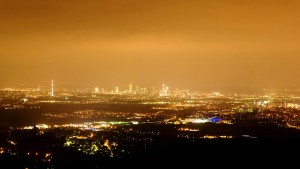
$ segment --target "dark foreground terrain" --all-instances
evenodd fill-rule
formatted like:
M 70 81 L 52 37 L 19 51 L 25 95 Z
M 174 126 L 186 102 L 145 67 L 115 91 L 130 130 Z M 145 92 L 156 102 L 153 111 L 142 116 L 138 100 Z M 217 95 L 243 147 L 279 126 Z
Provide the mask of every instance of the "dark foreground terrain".
M 150 124 L 148 125 L 138 125 L 132 130 L 145 131 L 151 129 L 154 131 L 160 131 L 161 135 L 153 137 L 154 141 L 145 148 L 139 144 L 127 149 L 131 152 L 125 156 L 114 157 L 106 156 L 100 153 L 92 155 L 69 149 L 63 146 L 65 141 L 65 137 L 58 137 L 53 131 L 47 132 L 41 135 L 36 135 L 37 130 L 27 131 L 13 137 L 17 144 L 7 152 L 0 154 L 0 164 L 9 168 L 105 168 L 115 168 L 119 167 L 126 168 L 168 168 L 172 167 L 179 168 L 184 168 L 191 167 L 195 168 L 214 167 L 223 167 L 227 168 L 236 167 L 242 168 L 247 167 L 285 167 L 290 167 L 298 164 L 300 136 L 299 131 L 292 129 L 277 128 L 265 126 L 261 126 L 253 127 L 254 131 L 265 135 L 267 137 L 236 137 L 229 139 L 219 138 L 209 139 L 177 138 L 178 134 L 172 125 L 158 125 Z M 214 132 L 218 133 L 221 129 L 227 127 L 217 124 L 203 124 L 201 128 L 205 129 L 203 134 Z M 5 146 L 5 141 L 9 140 L 8 135 L 12 136 L 15 131 L 11 131 L 1 135 L 1 145 Z M 51 153 L 51 157 L 42 157 L 38 154 L 33 153 L 38 152 L 41 154 L 46 151 Z M 132 144 L 132 139 L 121 144 L 124 146 Z M 236 128 L 246 126 L 236 126 L 232 129 L 234 134 L 238 131 Z M 246 129 L 241 130 L 246 132 Z

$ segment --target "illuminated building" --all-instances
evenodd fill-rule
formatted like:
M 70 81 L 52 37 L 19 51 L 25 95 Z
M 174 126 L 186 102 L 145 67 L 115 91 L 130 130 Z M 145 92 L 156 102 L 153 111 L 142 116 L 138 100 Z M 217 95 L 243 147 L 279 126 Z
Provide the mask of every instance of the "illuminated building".
M 210 121 L 208 119 L 200 118 L 188 118 L 184 120 L 186 121 L 184 122 L 197 123 L 205 123 Z
M 169 87 L 165 86 L 165 84 L 163 84 L 162 89 L 160 92 L 160 96 L 167 96 L 170 94 L 168 93 Z
M 131 82 L 129 85 L 129 92 L 131 95 L 132 91 L 132 86 L 133 86 Z
M 51 96 L 54 96 L 54 81 L 52 79 L 51 86 Z
M 212 117 L 210 120 L 211 122 L 216 123 L 221 122 L 221 119 L 216 117 Z
M 287 108 L 299 108 L 299 104 L 293 103 L 287 103 Z
M 95 87 L 95 93 L 98 93 L 99 92 L 99 88 L 97 87 Z
M 115 94 L 119 94 L 119 88 L 117 87 L 115 87 Z

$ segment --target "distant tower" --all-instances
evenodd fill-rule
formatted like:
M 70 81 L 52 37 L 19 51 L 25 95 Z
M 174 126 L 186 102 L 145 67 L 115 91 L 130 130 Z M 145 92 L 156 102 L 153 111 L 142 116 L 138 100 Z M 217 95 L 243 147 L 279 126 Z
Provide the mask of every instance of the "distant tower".
M 51 96 L 54 96 L 54 81 L 52 79 L 51 86 Z
M 131 95 L 132 91 L 132 83 L 130 83 L 129 86 L 129 92 Z

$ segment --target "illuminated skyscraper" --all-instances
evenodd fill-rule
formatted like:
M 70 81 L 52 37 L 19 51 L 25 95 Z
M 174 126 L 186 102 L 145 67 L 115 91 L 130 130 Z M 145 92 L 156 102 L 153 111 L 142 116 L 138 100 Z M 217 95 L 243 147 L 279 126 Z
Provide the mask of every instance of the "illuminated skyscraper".
M 95 87 L 95 93 L 98 93 L 99 92 L 99 88 L 97 87 Z
M 130 83 L 129 86 L 129 92 L 131 95 L 132 91 L 132 83 Z
M 115 87 L 115 94 L 119 94 L 119 88 L 117 87 Z
M 165 86 L 165 84 L 163 84 L 162 89 L 160 92 L 160 96 L 168 96 L 169 94 L 168 89 L 169 91 L 169 87 Z
M 54 81 L 52 79 L 51 86 L 51 96 L 54 96 Z

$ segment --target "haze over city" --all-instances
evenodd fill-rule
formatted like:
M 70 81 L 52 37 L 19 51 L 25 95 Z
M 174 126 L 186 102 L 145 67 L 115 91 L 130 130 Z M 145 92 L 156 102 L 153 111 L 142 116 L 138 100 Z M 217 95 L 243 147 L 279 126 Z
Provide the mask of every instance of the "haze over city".
M 300 39 L 300 2 L 296 0 L 254 0 L 250 1 L 230 0 L 196 1 L 188 0 L 184 1 L 174 0 L 129 0 L 125 1 L 111 0 L 89 0 L 85 1 L 57 0 L 32 0 L 28 1 L 16 0 L 0 0 L 0 55 L 1 59 L 0 74 L 0 87 L 16 86 L 20 84 L 35 87 L 39 85 L 46 86 L 50 84 L 50 80 L 54 79 L 57 85 L 63 87 L 92 87 L 96 86 L 113 87 L 119 85 L 126 85 L 131 82 L 145 86 L 160 85 L 164 83 L 181 88 L 199 89 L 208 87 L 215 88 L 255 87 L 260 88 L 298 88 L 300 81 L 297 77 L 299 73 L 300 51 L 299 47 Z

